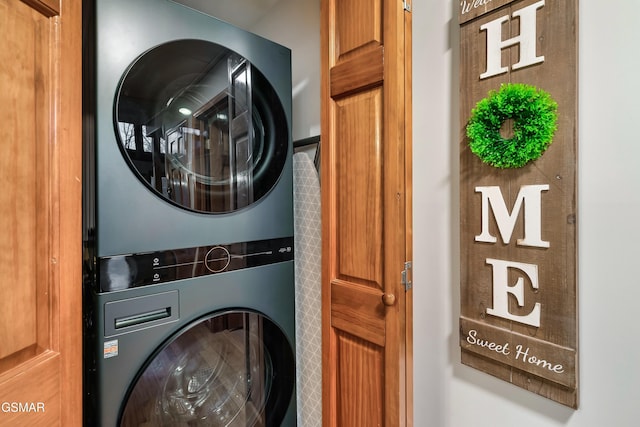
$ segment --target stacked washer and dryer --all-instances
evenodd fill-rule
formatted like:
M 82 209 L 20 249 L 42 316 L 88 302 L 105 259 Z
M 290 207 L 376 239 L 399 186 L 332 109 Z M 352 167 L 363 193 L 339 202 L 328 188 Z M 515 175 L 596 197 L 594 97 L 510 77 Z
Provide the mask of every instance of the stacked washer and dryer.
M 96 426 L 290 426 L 296 425 L 294 274 L 291 121 L 291 62 L 289 49 L 168 0 L 96 0 L 85 4 L 85 71 L 84 270 L 85 318 L 85 425 Z

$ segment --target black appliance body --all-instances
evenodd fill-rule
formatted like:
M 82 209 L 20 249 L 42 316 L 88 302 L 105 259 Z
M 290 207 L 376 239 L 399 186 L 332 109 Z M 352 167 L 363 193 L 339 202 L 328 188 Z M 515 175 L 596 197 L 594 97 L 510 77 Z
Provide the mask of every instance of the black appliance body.
M 295 351 L 290 50 L 170 0 L 98 0 L 85 3 L 85 76 L 84 229 L 85 425 L 97 426 L 295 426 Z

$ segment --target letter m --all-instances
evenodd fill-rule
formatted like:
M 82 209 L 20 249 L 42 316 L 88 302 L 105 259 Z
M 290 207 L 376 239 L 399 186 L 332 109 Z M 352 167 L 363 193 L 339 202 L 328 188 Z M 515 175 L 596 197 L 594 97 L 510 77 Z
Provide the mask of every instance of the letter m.
M 513 12 L 512 17 L 519 17 L 520 25 L 520 34 L 510 39 L 502 40 L 502 27 L 504 23 L 509 21 L 509 15 L 506 15 L 485 24 L 480 27 L 480 31 L 486 31 L 487 34 L 486 39 L 486 71 L 480 75 L 480 79 L 483 79 L 508 72 L 508 67 L 502 67 L 502 49 L 519 44 L 519 61 L 512 66 L 513 70 L 539 63 L 544 62 L 544 56 L 536 56 L 536 14 L 537 10 L 544 6 L 545 1 L 541 0 L 531 5 Z
M 476 242 L 497 243 L 497 238 L 489 231 L 489 211 L 493 211 L 494 215 L 503 243 L 509 244 L 519 213 L 524 204 L 524 238 L 516 241 L 517 245 L 547 248 L 551 245 L 547 242 L 542 240 L 541 192 L 549 190 L 549 185 L 534 185 L 522 186 L 518 193 L 512 212 L 509 213 L 499 186 L 492 186 L 476 187 L 474 191 L 482 194 L 482 233 L 474 237 Z

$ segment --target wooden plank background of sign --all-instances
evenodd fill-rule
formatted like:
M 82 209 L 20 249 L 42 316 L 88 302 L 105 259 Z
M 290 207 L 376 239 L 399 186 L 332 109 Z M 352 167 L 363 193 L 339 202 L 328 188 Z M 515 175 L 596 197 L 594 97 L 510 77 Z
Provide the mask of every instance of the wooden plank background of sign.
M 523 388 L 573 408 L 578 406 L 576 201 L 577 189 L 577 0 L 461 0 L 459 13 L 461 53 L 460 76 L 461 111 L 460 146 L 461 234 L 461 297 L 460 342 L 462 363 L 490 374 Z M 473 107 L 492 90 L 499 90 L 502 83 L 524 83 L 545 90 L 557 103 L 558 127 L 550 146 L 540 158 L 520 168 L 500 169 L 485 164 L 469 149 L 466 129 Z M 511 228 L 511 238 L 505 237 Z

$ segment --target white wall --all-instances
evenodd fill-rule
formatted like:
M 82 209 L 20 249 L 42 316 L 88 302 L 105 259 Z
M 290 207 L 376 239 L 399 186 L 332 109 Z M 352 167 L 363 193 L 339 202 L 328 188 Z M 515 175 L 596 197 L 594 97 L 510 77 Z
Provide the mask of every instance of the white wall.
M 293 110 L 292 139 L 297 140 L 320 134 L 320 0 L 280 0 L 275 5 L 264 17 L 249 29 L 253 32 L 287 47 L 292 50 Z
M 580 408 L 575 411 L 460 364 L 458 341 L 459 268 L 458 105 L 458 47 L 457 0 L 413 0 L 414 107 L 414 295 L 415 427 L 541 427 L 564 426 L 571 427 L 634 426 L 640 418 L 639 390 L 640 386 L 640 344 L 636 341 L 640 331 L 636 314 L 640 309 L 640 275 L 634 270 L 640 251 L 640 160 L 640 140 L 635 131 L 635 119 L 640 120 L 640 108 L 636 99 L 640 94 L 640 57 L 637 1 L 613 0 L 606 2 L 581 1 L 579 7 L 579 189 L 578 199 L 579 255 L 579 306 Z M 315 135 L 319 132 L 319 0 L 280 0 L 273 11 L 251 30 L 293 49 L 294 102 L 294 139 Z
M 606 2 L 581 1 L 579 7 L 579 174 L 578 179 L 580 408 L 575 411 L 460 364 L 457 323 L 459 314 L 458 153 L 458 47 L 457 0 L 413 0 L 414 78 L 414 295 L 415 427 L 454 427 L 569 426 L 573 427 L 634 426 L 639 423 L 640 354 L 638 314 L 640 295 L 640 276 L 635 268 L 640 254 L 640 141 L 634 122 L 639 119 L 640 71 L 638 1 L 614 0 Z

